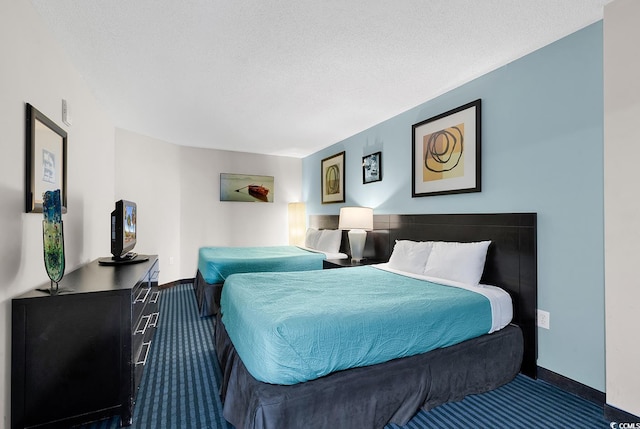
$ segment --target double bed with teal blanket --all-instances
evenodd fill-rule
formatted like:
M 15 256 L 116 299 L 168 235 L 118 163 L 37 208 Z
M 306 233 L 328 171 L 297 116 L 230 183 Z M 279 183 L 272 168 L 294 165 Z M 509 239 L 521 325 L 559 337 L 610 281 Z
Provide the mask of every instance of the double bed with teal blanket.
M 288 385 L 315 379 L 343 369 L 371 365 L 452 345 L 490 332 L 492 325 L 492 310 L 490 300 L 481 294 L 468 290 L 413 278 L 369 266 L 336 270 L 326 270 L 305 275 L 298 273 L 279 273 L 235 274 L 227 278 L 221 300 L 222 321 L 229 336 L 248 371 L 258 380 L 266 383 Z
M 378 215 L 379 231 L 373 233 L 377 258 L 391 261 L 386 264 L 304 272 L 234 274 L 227 277 L 215 323 L 215 348 L 222 375 L 220 391 L 224 418 L 238 429 L 297 428 L 303 427 L 326 428 L 344 427 L 381 428 L 389 423 L 404 426 L 419 409 L 428 410 L 446 402 L 462 400 L 467 395 L 486 392 L 510 382 L 519 371 L 535 378 L 536 364 L 535 310 L 537 306 L 536 215 L 528 213 L 510 214 Z M 490 241 L 480 282 L 454 283 L 455 274 L 446 281 L 427 278 L 424 273 L 432 270 L 401 270 L 391 259 L 391 249 L 401 240 L 465 243 Z M 320 218 L 318 223 L 331 226 L 335 217 Z M 461 270 L 460 264 L 448 264 L 454 270 Z M 412 261 L 407 253 L 405 262 Z
M 226 279 L 215 329 L 216 352 L 223 374 L 221 393 L 224 403 L 223 416 L 237 428 L 357 427 L 381 427 L 389 421 L 402 425 L 420 406 L 427 407 L 495 388 L 513 379 L 519 370 L 522 357 L 522 338 L 520 328 L 508 325 L 512 315 L 512 301 L 507 291 L 492 286 L 470 286 L 399 272 L 383 264 L 321 271 L 301 272 L 233 274 Z
M 323 261 L 326 257 L 325 253 L 305 249 L 295 246 L 228 247 L 219 247 L 212 246 L 199 248 L 198 267 L 195 287 L 197 302 L 201 316 L 208 316 L 217 313 L 222 285 L 229 276 L 236 273 L 298 271 L 319 270 L 323 269 Z

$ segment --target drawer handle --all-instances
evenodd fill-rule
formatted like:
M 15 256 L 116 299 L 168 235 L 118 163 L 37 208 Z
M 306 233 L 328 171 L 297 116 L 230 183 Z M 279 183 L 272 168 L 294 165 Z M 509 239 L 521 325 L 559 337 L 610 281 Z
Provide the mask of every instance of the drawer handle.
M 140 302 L 145 302 L 148 296 L 151 289 L 150 289 L 147 288 L 140 291 L 134 302 L 134 304 Z
M 148 326 L 149 326 L 149 322 L 151 315 L 146 315 L 141 318 L 135 331 L 134 334 L 140 334 L 140 333 L 144 335 Z M 144 326 L 140 326 L 143 325 L 144 323 Z
M 148 327 L 157 327 L 157 325 L 159 314 L 160 313 L 156 312 L 150 315 L 149 320 Z
M 150 303 L 157 303 L 160 293 L 159 291 L 154 291 L 151 296 Z
M 138 359 L 135 364 L 136 365 L 146 365 L 146 363 L 151 345 L 151 341 L 149 342 L 143 343 L 141 349 L 139 357 L 138 355 Z M 141 357 L 144 352 L 144 356 L 142 360 L 140 360 L 140 356 Z
M 159 271 L 155 271 L 151 273 L 150 277 L 150 281 L 153 282 L 157 282 L 157 280 L 159 276 Z

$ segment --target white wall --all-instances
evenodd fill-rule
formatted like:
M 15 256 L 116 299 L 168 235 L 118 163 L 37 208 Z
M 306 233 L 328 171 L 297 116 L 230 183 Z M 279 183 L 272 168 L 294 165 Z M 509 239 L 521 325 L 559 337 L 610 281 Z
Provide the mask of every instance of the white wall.
M 287 203 L 301 200 L 301 159 L 184 147 L 123 130 L 116 129 L 116 199 L 130 199 L 138 204 L 138 239 L 135 252 L 157 254 L 160 258 L 160 284 L 193 277 L 196 273 L 198 248 L 205 245 L 236 246 L 282 245 L 288 243 L 287 216 Z M 219 173 L 241 173 L 274 176 L 274 203 L 221 202 L 219 198 Z
M 86 262 L 109 252 L 108 222 L 103 217 L 113 204 L 114 184 L 114 128 L 109 119 L 96 103 L 81 77 L 55 42 L 28 1 L 1 1 L 0 6 L 0 127 L 2 131 L 0 163 L 0 220 L 2 227 L 0 234 L 0 387 L 0 427 L 10 427 L 10 354 L 11 298 L 48 281 L 42 258 L 42 214 L 24 213 L 25 185 L 25 103 L 30 103 L 68 132 L 68 213 L 63 215 L 67 272 Z M 73 127 L 66 127 L 61 120 L 61 102 L 63 98 L 69 101 L 73 114 Z
M 605 298 L 606 332 L 606 398 L 609 405 L 640 417 L 640 345 L 638 338 L 640 327 L 640 284 L 637 267 L 640 260 L 640 227 L 640 198 L 638 192 L 638 160 L 640 153 L 637 125 L 640 117 L 640 58 L 637 54 L 637 42 L 640 38 L 640 3 L 636 0 L 617 0 L 605 6 L 604 35 L 604 53 L 605 143 L 604 147 L 605 189 Z
M 208 245 L 235 246 L 288 245 L 288 231 L 287 227 L 288 203 L 301 200 L 302 161 L 300 159 L 233 152 L 190 148 L 181 148 L 181 156 L 179 166 L 181 174 L 181 241 L 180 268 L 181 278 L 194 277 L 197 269 L 197 253 L 199 247 Z M 220 173 L 236 173 L 274 176 L 274 203 L 221 202 L 219 196 L 219 181 Z
M 143 254 L 158 254 L 160 261 L 160 273 L 159 282 L 163 284 L 180 278 L 176 260 L 180 247 L 180 220 L 181 216 L 180 189 L 179 147 L 175 145 L 116 128 L 115 195 L 115 200 L 124 199 L 137 203 L 138 232 L 135 252 Z

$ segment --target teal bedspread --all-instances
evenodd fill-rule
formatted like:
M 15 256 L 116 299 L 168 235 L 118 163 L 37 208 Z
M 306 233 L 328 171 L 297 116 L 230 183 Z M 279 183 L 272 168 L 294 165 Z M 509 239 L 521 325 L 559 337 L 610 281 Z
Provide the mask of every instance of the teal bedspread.
M 262 247 L 203 247 L 199 249 L 198 269 L 206 282 L 210 284 L 223 283 L 229 275 L 236 273 L 265 272 L 322 270 L 325 254 L 308 251 L 294 246 L 264 246 Z
M 239 274 L 228 277 L 223 288 L 221 301 L 222 321 L 240 357 L 253 377 L 267 383 L 288 385 L 318 378 L 338 370 L 381 363 L 396 358 L 409 356 L 452 345 L 489 332 L 492 322 L 490 303 L 486 297 L 471 291 L 410 278 L 368 266 L 301 273 L 294 272 Z

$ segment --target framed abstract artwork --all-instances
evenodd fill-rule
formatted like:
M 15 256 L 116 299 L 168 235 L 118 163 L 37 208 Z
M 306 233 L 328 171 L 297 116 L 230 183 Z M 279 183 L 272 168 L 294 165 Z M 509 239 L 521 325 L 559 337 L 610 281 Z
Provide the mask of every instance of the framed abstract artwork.
M 366 184 L 382 180 L 382 169 L 381 152 L 377 152 L 363 157 L 362 164 L 363 184 Z
M 322 204 L 331 203 L 338 203 L 345 202 L 345 151 L 339 153 L 324 159 L 321 162 L 321 200 Z
M 481 192 L 481 100 L 479 99 L 416 124 L 412 125 L 412 197 L 416 197 L 473 192 Z
M 25 194 L 26 212 L 34 212 L 43 213 L 43 194 L 48 191 L 60 190 L 61 208 L 62 213 L 67 213 L 67 133 L 33 106 L 26 103 L 26 190 Z

